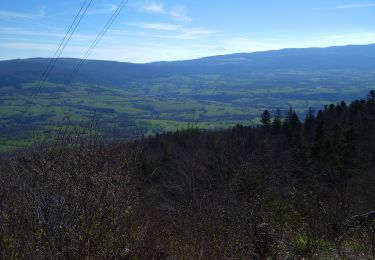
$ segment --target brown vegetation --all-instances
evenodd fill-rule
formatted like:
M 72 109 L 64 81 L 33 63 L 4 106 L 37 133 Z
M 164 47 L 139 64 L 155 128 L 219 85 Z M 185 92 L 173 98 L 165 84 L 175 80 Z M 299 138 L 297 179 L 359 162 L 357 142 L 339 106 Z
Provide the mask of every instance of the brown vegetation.
M 300 122 L 296 113 L 291 109 L 282 121 L 279 116 L 272 118 L 269 112 L 263 115 L 261 128 L 238 126 L 230 130 L 209 132 L 193 129 L 151 137 L 132 143 L 109 143 L 92 130 L 58 134 L 53 145 L 39 145 L 36 151 L 29 151 L 2 161 L 0 172 L 0 258 L 42 259 L 46 258 L 75 259 L 244 259 L 344 258 L 375 258 L 374 214 L 362 214 L 374 210 L 375 192 L 375 97 L 372 91 L 367 100 L 356 101 L 348 106 L 344 103 L 327 107 L 315 115 L 311 109 L 304 122 Z

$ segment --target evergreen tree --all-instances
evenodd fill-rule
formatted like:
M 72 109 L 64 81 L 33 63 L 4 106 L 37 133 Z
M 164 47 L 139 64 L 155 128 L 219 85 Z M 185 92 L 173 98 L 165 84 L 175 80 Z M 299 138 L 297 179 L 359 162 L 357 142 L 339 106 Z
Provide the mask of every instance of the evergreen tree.
M 282 117 L 281 112 L 278 108 L 277 110 L 272 124 L 272 133 L 277 135 L 280 131 L 282 123 Z
M 314 133 L 315 117 L 315 113 L 314 108 L 310 107 L 306 117 L 305 119 L 304 126 L 304 135 L 308 140 L 312 140 L 313 138 Z
M 289 142 L 294 143 L 299 143 L 301 139 L 301 129 L 302 125 L 296 112 L 290 106 L 290 108 L 284 122 L 284 131 L 287 137 Z
M 272 117 L 270 112 L 268 110 L 264 110 L 261 116 L 261 122 L 263 126 L 263 127 L 268 128 L 271 126 L 271 121 Z

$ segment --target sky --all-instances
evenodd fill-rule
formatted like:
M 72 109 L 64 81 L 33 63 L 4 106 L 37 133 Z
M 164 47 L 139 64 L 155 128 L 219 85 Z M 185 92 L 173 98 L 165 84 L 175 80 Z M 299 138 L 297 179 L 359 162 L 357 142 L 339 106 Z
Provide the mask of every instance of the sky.
M 290 48 L 321 47 L 356 44 L 368 44 L 375 43 L 375 0 L 232 0 L 228 1 L 214 0 L 129 0 L 127 5 L 89 57 L 90 59 L 111 60 L 140 63 L 159 61 L 181 60 L 240 52 L 249 52 Z M 36 57 L 52 57 L 84 0 L 0 0 L 0 60 Z M 93 0 L 86 14 L 61 57 L 70 57 L 81 58 L 116 9 L 121 0 Z

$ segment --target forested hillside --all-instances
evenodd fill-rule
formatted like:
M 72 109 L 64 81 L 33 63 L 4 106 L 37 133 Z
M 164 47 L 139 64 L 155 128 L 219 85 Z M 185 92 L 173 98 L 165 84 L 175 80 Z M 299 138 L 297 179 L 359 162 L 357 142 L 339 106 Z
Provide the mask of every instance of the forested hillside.
M 51 60 L 41 58 L 18 60 L 0 61 L 0 152 L 30 146 L 36 131 L 47 135 L 62 126 L 73 126 L 85 122 L 95 114 L 100 118 L 104 134 L 111 135 L 114 127 L 122 134 L 117 138 L 128 139 L 143 134 L 152 134 L 184 128 L 193 123 L 202 129 L 221 129 L 231 127 L 237 124 L 254 125 L 258 123 L 260 111 L 267 109 L 274 113 L 278 109 L 285 111 L 291 105 L 301 117 L 310 106 L 319 109 L 326 105 L 343 100 L 348 102 L 362 97 L 375 87 L 375 45 L 345 46 L 325 48 L 290 49 L 250 53 L 242 53 L 182 61 L 135 64 L 119 62 L 88 60 L 77 75 L 72 78 L 72 71 L 80 60 L 74 59 L 58 59 L 46 82 L 40 83 L 40 78 Z M 27 109 L 24 117 L 20 117 L 26 105 Z
M 146 137 L 131 144 L 102 139 L 93 122 L 86 131 L 61 132 L 56 136 L 54 145 L 40 144 L 34 150 L 11 156 L 0 164 L 0 258 L 70 258 L 175 259 L 263 259 L 270 257 L 281 259 L 317 258 L 322 259 L 373 259 L 375 255 L 374 211 L 375 191 L 375 92 L 371 91 L 366 99 L 326 106 L 322 111 L 310 110 L 306 118 L 300 118 L 292 108 L 286 113 L 263 111 L 259 127 L 238 126 L 223 131 L 204 131 L 196 128 Z

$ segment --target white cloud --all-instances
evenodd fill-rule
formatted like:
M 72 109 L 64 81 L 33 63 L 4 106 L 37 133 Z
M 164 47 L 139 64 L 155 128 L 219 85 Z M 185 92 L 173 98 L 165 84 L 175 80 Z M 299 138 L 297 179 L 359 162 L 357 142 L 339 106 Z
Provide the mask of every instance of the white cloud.
M 35 17 L 29 14 L 15 12 L 7 11 L 0 11 L 0 17 L 4 17 L 17 18 L 21 18 L 32 19 Z
M 369 44 L 375 43 L 375 32 L 357 32 L 353 33 L 341 34 L 336 34 L 328 35 L 324 36 L 319 39 L 316 39 L 308 42 L 309 46 L 322 47 L 332 46 L 339 45 L 347 45 L 356 44 L 360 45 Z
M 180 29 L 182 27 L 179 25 L 163 23 L 128 23 L 128 25 L 130 25 L 142 28 L 143 29 L 147 29 L 165 31 L 176 31 Z
M 3 35 L 24 36 L 41 36 L 51 38 L 63 38 L 65 35 L 65 31 L 64 33 L 60 32 L 52 32 L 40 31 L 28 30 L 27 28 L 7 27 L 0 27 L 0 34 Z M 96 37 L 96 35 L 90 34 L 74 34 L 71 40 L 74 41 L 85 41 L 94 40 Z
M 211 35 L 215 33 L 214 31 L 198 28 L 183 28 L 180 30 L 181 34 L 176 36 L 176 38 L 181 39 L 195 39 Z
M 4 35 L 10 35 L 29 36 L 37 36 L 56 37 L 62 37 L 66 34 L 54 32 L 37 31 L 29 30 L 27 28 L 7 27 L 0 27 L 0 33 Z
M 181 44 L 176 44 L 172 41 L 150 41 L 132 40 L 128 37 L 121 38 L 117 37 L 101 43 L 94 51 L 90 58 L 95 59 L 111 60 L 135 62 L 139 63 L 164 60 L 168 61 L 190 59 L 208 56 L 241 52 L 249 52 L 281 49 L 286 48 L 325 47 L 338 45 L 359 44 L 367 44 L 375 42 L 375 32 L 364 32 L 362 33 L 352 33 L 346 34 L 328 35 L 297 42 L 283 42 L 278 39 L 273 39 L 273 41 L 263 41 L 246 37 L 220 38 L 220 35 L 215 35 L 202 41 L 182 41 Z M 15 55 L 20 58 L 25 58 L 30 57 L 30 53 L 35 54 L 32 56 L 49 57 L 58 48 L 57 44 L 32 42 L 28 39 L 20 40 L 15 39 L 0 43 L 0 48 L 4 49 L 1 58 L 7 57 L 8 53 L 14 53 L 8 58 L 14 58 Z M 184 36 L 181 29 L 166 34 L 159 37 L 180 39 L 189 38 L 200 37 L 212 32 L 201 29 L 189 28 Z M 63 56 L 81 58 L 82 53 L 86 51 L 87 46 L 78 45 L 68 45 Z M 128 33 L 120 30 L 113 33 Z
M 148 2 L 141 4 L 137 5 L 138 10 L 142 12 L 155 14 L 156 13 L 163 14 L 167 13 L 166 12 L 164 5 L 159 3 L 153 2 Z
M 192 48 L 186 45 L 156 45 L 143 45 L 137 46 L 133 45 L 111 46 L 111 48 L 97 48 L 94 53 L 93 58 L 97 59 L 126 61 L 130 62 L 143 63 L 157 61 L 166 61 L 183 60 L 202 57 L 207 55 L 204 49 L 196 48 Z
M 227 53 L 244 52 L 264 51 L 265 50 L 280 49 L 280 46 L 268 43 L 262 42 L 257 41 L 246 38 L 240 37 L 235 37 L 224 41 L 223 48 Z
M 175 6 L 170 9 L 169 14 L 172 17 L 178 20 L 184 21 L 187 22 L 191 22 L 192 20 L 192 18 L 187 15 L 187 11 L 186 7 L 185 7 L 181 5 L 177 5 L 179 6 Z
M 129 35 L 130 32 L 128 30 L 118 29 L 109 29 L 108 32 L 109 33 L 116 35 Z
M 192 49 L 187 46 L 167 46 L 155 44 L 138 45 L 130 44 L 126 44 L 118 45 L 114 44 L 114 45 L 102 47 L 98 46 L 94 51 L 89 59 L 111 60 L 143 63 L 162 60 L 165 61 L 180 60 L 185 59 L 196 58 L 204 56 L 203 50 L 196 49 Z M 14 53 L 14 51 L 18 54 L 17 58 L 29 58 L 29 51 L 37 52 L 37 57 L 50 57 L 52 52 L 56 50 L 58 46 L 55 44 L 42 44 L 26 42 L 25 43 L 13 42 L 7 43 L 0 43 L 0 47 Z M 64 57 L 70 57 L 81 58 L 82 53 L 86 52 L 86 48 L 75 46 L 77 47 L 68 46 L 64 53 Z M 6 53 L 0 57 L 2 58 L 7 57 Z M 8 58 L 15 58 L 13 56 Z
M 86 13 L 86 15 L 96 15 L 112 13 L 116 10 L 118 6 L 114 4 L 105 4 L 100 8 L 93 10 L 88 10 Z
M 45 17 L 45 11 L 42 9 L 34 13 L 26 13 L 16 12 L 10 11 L 0 10 L 0 18 L 6 18 L 31 19 L 36 19 Z
M 214 34 L 214 31 L 200 28 L 188 28 L 182 25 L 177 24 L 161 23 L 128 23 L 128 25 L 135 26 L 143 29 L 150 30 L 170 32 L 166 34 L 156 34 L 158 35 L 142 32 L 142 36 L 154 37 L 163 38 L 176 39 L 189 40 L 196 39 Z
M 47 51 L 52 53 L 54 51 L 58 48 L 58 44 L 50 44 L 40 43 L 24 42 L 22 43 L 18 42 L 6 42 L 8 43 L 4 43 L 0 44 L 0 47 L 8 49 L 30 50 L 32 50 Z M 67 51 L 81 53 L 83 52 L 87 49 L 83 47 L 73 46 L 68 46 L 66 50 Z
M 191 22 L 192 18 L 188 16 L 187 8 L 185 6 L 181 5 L 175 5 L 171 7 L 166 7 L 164 4 L 152 1 L 153 2 L 150 2 L 138 3 L 134 5 L 139 12 L 147 13 L 152 14 L 162 14 L 168 16 L 173 19 L 185 22 Z
M 368 8 L 375 7 L 375 3 L 370 3 L 366 4 L 359 4 L 343 5 L 335 7 L 335 9 L 346 9 L 363 8 Z
M 319 37 L 310 38 L 303 41 L 279 41 L 277 38 L 272 41 L 263 41 L 253 40 L 248 38 L 238 37 L 233 38 L 223 41 L 222 47 L 225 50 L 224 53 L 251 52 L 257 51 L 276 50 L 286 48 L 300 48 L 321 47 L 353 45 L 363 45 L 375 43 L 375 32 L 355 32 L 355 33 L 323 35 Z

